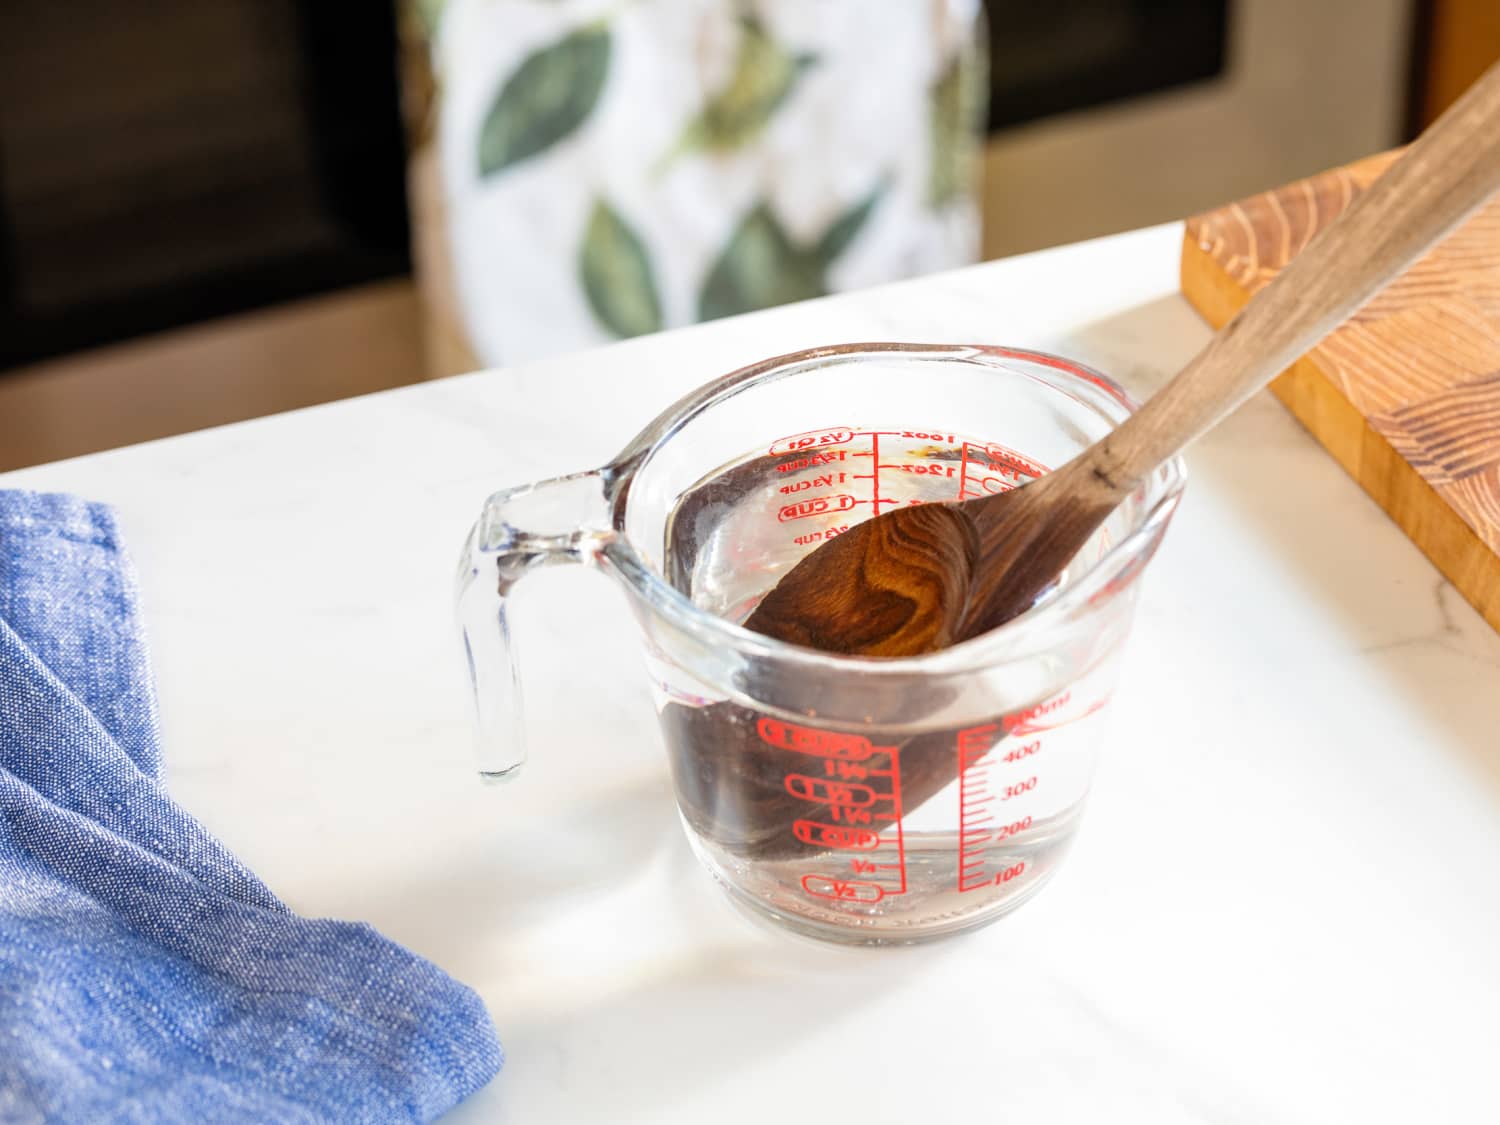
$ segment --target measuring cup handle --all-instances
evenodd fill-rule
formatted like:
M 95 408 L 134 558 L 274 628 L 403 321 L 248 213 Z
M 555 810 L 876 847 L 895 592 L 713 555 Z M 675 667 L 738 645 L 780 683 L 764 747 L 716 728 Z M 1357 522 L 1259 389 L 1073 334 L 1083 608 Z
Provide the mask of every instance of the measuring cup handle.
M 592 563 L 610 537 L 604 470 L 596 470 L 500 491 L 489 498 L 464 547 L 457 580 L 457 609 L 475 704 L 480 776 L 489 782 L 513 777 L 527 757 L 517 656 L 507 611 L 515 584 L 533 569 L 556 563 Z

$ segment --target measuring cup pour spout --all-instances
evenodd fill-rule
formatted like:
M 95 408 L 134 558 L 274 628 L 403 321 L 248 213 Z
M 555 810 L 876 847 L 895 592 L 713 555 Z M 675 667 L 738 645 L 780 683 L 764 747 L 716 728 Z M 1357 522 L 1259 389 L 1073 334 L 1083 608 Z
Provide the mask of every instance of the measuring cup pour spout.
M 503 490 L 490 496 L 469 535 L 461 557 L 457 591 L 458 612 L 476 709 L 480 776 L 487 781 L 502 781 L 514 775 L 526 760 L 526 740 L 515 645 L 506 612 L 514 584 L 537 567 L 561 563 L 593 563 L 612 536 L 606 492 L 608 477 L 602 470 L 594 470 Z

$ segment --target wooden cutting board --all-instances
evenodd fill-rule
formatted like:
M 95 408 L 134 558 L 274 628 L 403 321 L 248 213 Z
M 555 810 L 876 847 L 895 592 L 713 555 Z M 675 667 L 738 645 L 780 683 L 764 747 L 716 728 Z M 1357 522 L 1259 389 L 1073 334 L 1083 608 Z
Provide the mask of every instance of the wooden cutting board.
M 1495 628 L 1500 629 L 1500 203 L 1486 207 L 1272 385 L 1273 392 L 1386 511 Z M 1183 294 L 1216 328 L 1224 323 L 1300 249 L 1396 158 L 1389 152 L 1189 219 L 1180 267 Z

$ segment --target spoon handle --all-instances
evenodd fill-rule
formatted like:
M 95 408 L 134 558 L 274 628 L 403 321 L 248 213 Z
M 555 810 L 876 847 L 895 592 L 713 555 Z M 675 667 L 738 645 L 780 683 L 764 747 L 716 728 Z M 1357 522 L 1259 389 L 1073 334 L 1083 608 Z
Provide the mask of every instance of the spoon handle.
M 1497 62 L 1386 171 L 1240 311 L 1176 377 L 1106 439 L 1079 457 L 1078 475 L 1091 477 L 1091 488 L 1125 496 L 1157 466 L 1216 424 L 1344 321 L 1500 188 L 1500 66 Z

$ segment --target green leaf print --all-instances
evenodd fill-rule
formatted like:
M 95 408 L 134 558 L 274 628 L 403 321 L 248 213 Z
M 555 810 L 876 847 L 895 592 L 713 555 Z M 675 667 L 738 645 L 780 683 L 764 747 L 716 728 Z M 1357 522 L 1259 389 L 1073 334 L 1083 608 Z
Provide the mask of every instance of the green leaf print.
M 658 331 L 662 326 L 661 304 L 648 254 L 641 240 L 617 211 L 602 199 L 595 203 L 580 252 L 579 273 L 590 307 L 601 324 L 618 337 L 628 337 Z
M 817 252 L 825 268 L 841 255 L 863 227 L 889 186 L 889 180 L 883 177 L 865 197 L 840 216 L 831 224 L 817 244 Z
M 959 49 L 929 91 L 930 162 L 929 166 L 928 201 L 932 206 L 941 207 L 963 196 L 972 189 L 975 165 L 984 111 L 981 96 L 984 83 L 984 57 L 971 45 Z
M 747 15 L 740 18 L 741 35 L 732 75 L 727 85 L 708 99 L 695 118 L 688 123 L 678 144 L 662 159 L 661 168 L 683 153 L 700 150 L 723 152 L 734 150 L 755 139 L 792 92 L 803 73 L 817 62 L 817 55 L 792 53 L 771 37 L 757 18 Z
M 826 274 L 833 261 L 846 249 L 869 218 L 887 188 L 887 181 L 882 180 L 867 196 L 835 220 L 813 244 L 805 246 L 794 243 L 766 202 L 759 203 L 745 216 L 706 277 L 699 298 L 699 319 L 708 320 L 824 295 L 828 292 Z
M 699 300 L 699 318 L 707 320 L 822 295 L 825 291 L 818 262 L 814 256 L 794 246 L 779 222 L 766 204 L 760 203 L 746 215 L 705 279 Z
M 491 176 L 521 161 L 545 151 L 577 129 L 588 116 L 599 99 L 609 65 L 612 44 L 607 27 L 591 25 L 572 32 L 554 44 L 537 50 L 523 61 L 501 87 L 483 122 L 478 143 L 478 165 L 481 176 Z

